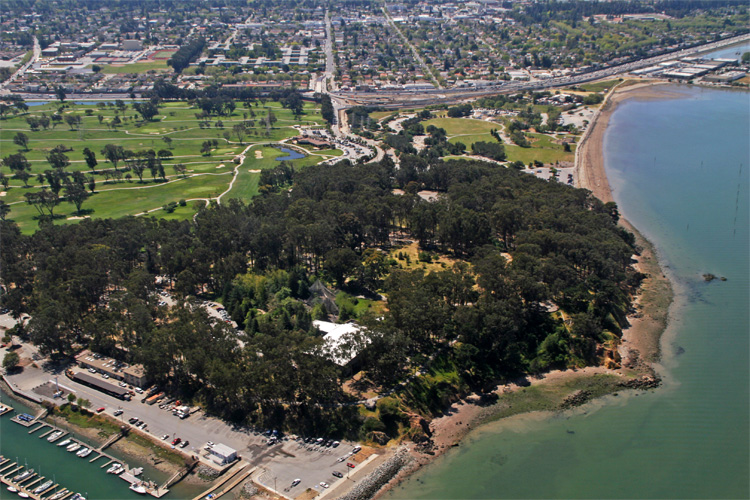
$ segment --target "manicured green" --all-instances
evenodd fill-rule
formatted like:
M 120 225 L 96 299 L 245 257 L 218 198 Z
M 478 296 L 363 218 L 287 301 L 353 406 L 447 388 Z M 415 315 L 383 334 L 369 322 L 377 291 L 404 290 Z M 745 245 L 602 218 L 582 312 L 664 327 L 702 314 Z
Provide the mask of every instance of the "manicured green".
M 152 216 L 182 219 L 192 217 L 196 210 L 194 202 L 169 213 L 159 209 L 164 205 L 181 200 L 215 198 L 228 189 L 236 166 L 232 160 L 250 145 L 275 143 L 299 134 L 292 126 L 299 124 L 322 124 L 318 105 L 305 102 L 305 114 L 298 120 L 278 103 L 269 101 L 252 107 L 252 112 L 240 103 L 230 117 L 210 117 L 210 127 L 201 128 L 195 115 L 201 111 L 185 102 L 171 102 L 160 105 L 158 114 L 152 121 L 143 122 L 128 99 L 126 109 L 118 111 L 116 107 L 93 102 L 85 105 L 68 103 L 61 111 L 59 102 L 30 107 L 27 113 L 17 116 L 9 116 L 0 122 L 0 157 L 22 152 L 31 164 L 29 187 L 25 188 L 20 180 L 11 178 L 9 188 L 1 200 L 11 205 L 10 219 L 17 221 L 25 233 L 33 232 L 37 226 L 37 210 L 25 202 L 24 193 L 38 191 L 40 186 L 37 175 L 52 168 L 46 158 L 53 148 L 62 145 L 73 149 L 64 153 L 71 160 L 66 172 L 81 171 L 96 180 L 96 193 L 84 202 L 81 215 L 76 213 L 74 205 L 63 201 L 55 208 L 55 223 L 76 222 L 80 216 L 95 217 L 116 217 L 147 212 Z M 123 172 L 119 182 L 111 177 L 115 166 L 107 161 L 101 151 L 108 144 L 115 144 L 134 152 L 145 150 L 168 150 L 173 157 L 163 160 L 166 181 L 153 179 L 150 170 L 144 171 L 142 183 L 134 172 Z M 275 149 L 263 147 L 264 161 L 257 162 L 252 148 L 244 164 L 238 168 L 238 176 L 230 196 L 248 200 L 257 194 L 258 175 L 247 171 L 275 167 L 275 158 L 282 155 Z M 51 116 L 58 112 L 63 116 L 74 115 L 82 118 L 80 126 L 70 126 L 64 121 L 45 130 L 31 131 L 26 119 L 32 117 Z M 303 167 L 343 154 L 337 150 L 317 151 L 309 148 L 309 156 L 293 162 L 294 166 Z M 255 122 L 241 142 L 231 127 L 246 120 Z M 86 147 L 96 154 L 98 164 L 92 172 L 85 162 L 83 152 Z M 260 121 L 271 110 L 277 119 L 268 136 Z M 13 143 L 13 137 L 20 132 L 29 137 L 28 152 Z M 207 140 L 218 141 L 208 157 L 201 153 L 202 143 Z M 173 167 L 182 163 L 186 169 L 184 178 Z M 114 128 L 110 126 L 116 116 L 122 124 Z M 11 171 L 6 167 L 0 170 L 10 178 Z M 121 161 L 116 167 L 122 171 L 126 164 Z M 171 145 L 163 141 L 165 137 L 171 138 Z

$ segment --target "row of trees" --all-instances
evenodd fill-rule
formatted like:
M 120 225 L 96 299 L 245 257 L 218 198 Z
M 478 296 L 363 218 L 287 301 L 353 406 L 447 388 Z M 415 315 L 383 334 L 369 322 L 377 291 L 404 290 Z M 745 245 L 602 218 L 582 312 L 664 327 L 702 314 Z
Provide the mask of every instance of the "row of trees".
M 184 45 L 168 59 L 167 64 L 173 68 L 176 73 L 181 73 L 193 60 L 199 56 L 205 46 L 206 41 L 204 37 L 200 37 L 190 41 Z

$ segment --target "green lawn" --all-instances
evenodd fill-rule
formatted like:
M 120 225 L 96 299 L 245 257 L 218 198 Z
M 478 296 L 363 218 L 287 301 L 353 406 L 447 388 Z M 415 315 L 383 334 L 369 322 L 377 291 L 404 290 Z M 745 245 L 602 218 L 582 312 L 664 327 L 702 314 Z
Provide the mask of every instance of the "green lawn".
M 476 142 L 496 142 L 496 139 L 488 133 L 486 134 L 481 134 L 459 135 L 454 136 L 449 139 L 449 142 L 454 143 L 461 142 L 467 147 L 467 151 L 470 151 L 472 145 Z
M 390 110 L 392 111 L 379 111 L 371 112 L 369 115 L 372 119 L 377 120 L 390 116 L 396 113 L 397 112 Z
M 527 134 L 532 146 L 531 148 L 524 148 L 514 145 L 505 145 L 506 154 L 509 161 L 521 161 L 527 164 L 536 160 L 548 164 L 565 161 L 571 163 L 574 159 L 575 144 L 570 144 L 571 152 L 565 152 L 562 145 L 554 143 L 551 137 L 543 134 Z
M 258 171 L 273 168 L 280 163 L 275 159 L 284 155 L 278 149 L 266 146 L 257 146 L 250 149 L 247 154 L 246 159 L 239 171 L 238 177 L 233 186 L 231 191 L 225 196 L 226 199 L 233 198 L 237 198 L 245 200 L 250 199 L 258 194 L 258 183 L 260 176 Z M 316 164 L 324 158 L 311 155 L 291 162 L 297 170 L 307 166 Z M 262 152 L 262 158 L 256 158 L 256 151 Z
M 463 135 L 471 134 L 475 135 L 486 134 L 491 140 L 492 138 L 489 134 L 490 130 L 502 128 L 497 124 L 481 120 L 462 118 L 435 118 L 422 122 L 425 128 L 430 125 L 445 129 L 448 136 Z
M 160 60 L 144 62 L 138 62 L 130 64 L 126 64 L 121 66 L 109 65 L 103 66 L 101 72 L 107 74 L 115 74 L 144 73 L 150 70 L 165 71 L 172 71 L 168 65 L 166 59 L 164 60 Z
M 153 121 L 143 123 L 128 101 L 124 111 L 99 103 L 80 105 L 71 104 L 62 111 L 63 115 L 76 115 L 82 118 L 81 126 L 73 129 L 64 122 L 44 130 L 31 132 L 25 118 L 53 115 L 60 106 L 59 102 L 31 107 L 25 115 L 7 117 L 0 121 L 0 157 L 22 152 L 31 164 L 30 188 L 25 188 L 20 180 L 11 178 L 9 189 L 1 199 L 11 205 L 10 219 L 17 221 L 24 232 L 33 232 L 37 226 L 35 208 L 25 203 L 24 193 L 37 191 L 41 185 L 36 175 L 52 168 L 45 158 L 52 149 L 61 144 L 73 150 L 65 153 L 71 162 L 66 171 L 82 171 L 96 179 L 96 193 L 83 204 L 83 211 L 91 217 L 114 217 L 137 214 L 183 199 L 215 197 L 229 187 L 235 166 L 232 159 L 249 145 L 275 142 L 297 135 L 293 125 L 301 123 L 322 123 L 318 105 L 305 102 L 305 114 L 298 120 L 278 103 L 270 102 L 247 108 L 239 104 L 230 117 L 210 117 L 211 127 L 201 128 L 195 115 L 199 110 L 184 102 L 163 103 Z M 115 166 L 105 160 L 101 151 L 106 144 L 115 144 L 135 152 L 143 150 L 168 150 L 173 156 L 163 162 L 167 182 L 155 182 L 148 170 L 143 174 L 143 184 L 133 172 L 124 172 L 120 182 L 107 181 Z M 280 152 L 267 148 L 266 161 L 258 166 L 252 151 L 241 169 L 231 195 L 248 200 L 257 194 L 257 174 L 253 175 L 247 171 L 273 167 Z M 306 166 L 342 153 L 337 150 L 320 151 L 294 162 L 297 166 Z M 151 215 L 173 218 L 188 218 L 196 211 L 192 202 L 171 214 L 158 210 Z M 62 201 L 55 209 L 56 223 L 66 222 L 74 214 L 74 206 Z M 242 140 L 232 133 L 233 124 L 252 119 L 256 124 Z M 267 136 L 259 121 L 271 110 L 278 120 Z M 86 147 L 95 152 L 98 162 L 95 173 L 90 170 L 84 160 L 83 151 Z M 13 143 L 13 138 L 20 131 L 29 137 L 28 152 Z M 217 145 L 207 157 L 201 153 L 202 143 L 207 140 L 217 140 Z M 178 178 L 173 167 L 179 163 L 186 165 L 188 178 Z M 113 129 L 107 126 L 117 116 L 123 124 Z M 6 166 L 1 171 L 9 178 L 12 173 Z M 120 162 L 117 169 L 123 170 L 127 166 Z M 165 136 L 171 139 L 171 145 L 164 141 Z
M 521 161 L 526 164 L 537 160 L 549 165 L 558 162 L 573 162 L 576 143 L 570 143 L 571 152 L 565 152 L 562 144 L 556 144 L 550 136 L 543 134 L 526 134 L 531 142 L 532 147 L 528 148 L 524 148 L 511 144 L 504 144 L 505 149 L 508 161 Z M 483 141 L 496 141 L 489 133 L 482 135 L 456 136 L 450 139 L 450 143 L 463 142 L 467 147 L 467 154 L 471 154 L 471 146 L 474 142 Z M 457 159 L 461 157 L 449 156 L 444 159 Z
M 579 89 L 584 91 L 591 92 L 600 92 L 605 91 L 610 89 L 621 81 L 616 79 L 614 80 L 609 80 L 597 82 L 583 84 L 578 86 Z

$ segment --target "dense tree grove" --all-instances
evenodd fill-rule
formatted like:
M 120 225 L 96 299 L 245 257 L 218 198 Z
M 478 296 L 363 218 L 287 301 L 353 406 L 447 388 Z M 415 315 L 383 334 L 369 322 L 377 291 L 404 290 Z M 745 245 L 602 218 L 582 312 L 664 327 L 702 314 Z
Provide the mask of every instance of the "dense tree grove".
M 198 57 L 204 48 L 206 41 L 203 37 L 199 37 L 180 47 L 180 48 L 177 52 L 173 54 L 167 62 L 168 65 L 172 66 L 175 72 L 179 73 L 189 65 L 191 61 Z
M 337 314 L 311 289 L 318 280 L 339 288 L 387 296 L 388 306 L 382 317 L 360 317 L 368 331 L 350 347 L 365 347 L 363 369 L 371 381 L 386 386 L 403 378 L 410 363 L 421 363 L 438 353 L 455 367 L 464 383 L 475 388 L 524 372 L 599 362 L 603 342 L 620 333 L 632 292 L 642 277 L 631 268 L 634 237 L 618 226 L 616 206 L 599 202 L 590 193 L 483 162 L 428 160 L 404 153 L 398 172 L 389 160 L 357 167 L 345 162 L 296 171 L 283 165 L 263 175 L 270 186 L 295 185 L 288 191 L 267 190 L 249 206 L 235 200 L 201 209 L 193 221 L 176 221 L 130 217 L 117 220 L 86 220 L 76 225 L 43 224 L 33 236 L 22 235 L 13 223 L 2 223 L 2 278 L 7 291 L 4 304 L 17 316 L 28 312 L 32 318 L 21 333 L 49 354 L 66 357 L 82 346 L 142 363 L 155 381 L 186 397 L 203 401 L 210 410 L 236 420 L 282 423 L 295 429 L 352 435 L 361 423 L 342 388 L 343 372 L 321 354 L 322 340 L 311 320 Z M 424 251 L 452 256 L 456 263 L 431 272 L 406 266 L 389 256 L 395 235 L 414 238 Z M 198 295 L 220 299 L 239 329 L 211 319 L 198 304 Z M 179 301 L 170 308 L 158 305 L 157 284 L 169 288 Z M 426 201 L 416 194 L 421 188 L 439 191 L 438 201 Z

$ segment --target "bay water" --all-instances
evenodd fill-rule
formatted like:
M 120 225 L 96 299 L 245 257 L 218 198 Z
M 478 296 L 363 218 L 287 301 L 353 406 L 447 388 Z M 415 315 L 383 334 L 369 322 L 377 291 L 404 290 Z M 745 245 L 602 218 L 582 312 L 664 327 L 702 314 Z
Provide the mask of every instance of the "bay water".
M 631 391 L 609 396 L 572 411 L 521 415 L 479 427 L 459 446 L 409 478 L 385 497 L 390 499 L 539 498 L 750 498 L 750 382 L 749 244 L 750 94 L 744 91 L 708 89 L 674 85 L 660 88 L 662 100 L 626 100 L 614 112 L 605 136 L 606 170 L 622 214 L 656 245 L 664 269 L 674 284 L 675 300 L 670 310 L 670 322 L 662 340 L 662 359 L 657 371 L 665 378 L 663 386 L 652 392 Z M 708 273 L 728 279 L 707 282 L 702 275 Z

